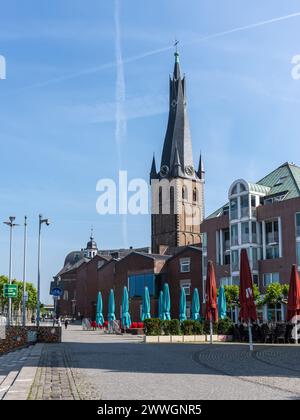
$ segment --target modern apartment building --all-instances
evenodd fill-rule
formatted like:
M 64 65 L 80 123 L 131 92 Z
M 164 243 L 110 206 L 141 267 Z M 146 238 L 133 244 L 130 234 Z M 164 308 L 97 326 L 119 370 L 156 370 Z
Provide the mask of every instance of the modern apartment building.
M 208 259 L 213 260 L 216 266 L 216 272 L 218 285 L 239 284 L 239 258 L 242 247 L 247 249 L 252 270 L 254 281 L 263 293 L 268 284 L 275 282 L 288 283 L 292 264 L 297 263 L 300 271 L 300 168 L 293 163 L 285 163 L 256 183 L 249 182 L 243 179 L 239 179 L 233 182 L 228 191 L 228 203 L 205 219 L 201 225 L 203 248 L 203 285 L 206 278 L 206 264 Z

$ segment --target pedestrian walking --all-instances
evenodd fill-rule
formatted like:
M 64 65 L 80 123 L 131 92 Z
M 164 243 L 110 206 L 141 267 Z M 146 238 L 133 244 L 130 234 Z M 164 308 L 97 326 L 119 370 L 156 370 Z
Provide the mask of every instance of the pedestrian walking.
M 68 320 L 66 319 L 64 323 L 65 327 L 66 330 L 68 327 Z

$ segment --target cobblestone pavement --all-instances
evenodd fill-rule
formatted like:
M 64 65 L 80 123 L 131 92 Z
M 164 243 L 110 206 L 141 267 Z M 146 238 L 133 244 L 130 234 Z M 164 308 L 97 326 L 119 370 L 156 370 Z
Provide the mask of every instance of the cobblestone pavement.
M 70 326 L 63 334 L 63 344 L 44 344 L 39 367 L 28 399 L 160 399 L 178 399 L 182 400 L 199 399 L 300 399 L 300 346 L 286 345 L 257 345 L 252 355 L 246 345 L 232 344 L 144 344 L 140 337 L 110 336 L 91 331 L 82 331 L 80 327 Z
M 13 351 L 4 355 L 0 356 L 0 399 L 10 400 L 15 399 L 26 399 L 37 370 L 37 366 L 39 361 L 43 345 L 39 344 L 35 346 L 31 346 Z

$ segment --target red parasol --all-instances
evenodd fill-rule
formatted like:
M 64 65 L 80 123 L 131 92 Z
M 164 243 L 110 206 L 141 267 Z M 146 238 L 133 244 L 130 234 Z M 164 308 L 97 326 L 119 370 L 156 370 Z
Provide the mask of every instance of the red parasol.
M 249 264 L 248 255 L 246 249 L 242 249 L 240 259 L 240 286 L 239 293 L 240 307 L 239 320 L 247 322 L 250 320 L 257 320 L 257 316 L 256 307 L 254 299 L 253 287 L 252 278 L 251 272 Z
M 292 320 L 293 316 L 300 315 L 300 281 L 299 276 L 296 265 L 293 265 L 292 268 L 290 282 L 288 297 L 287 310 L 287 321 L 288 321 Z
M 214 268 L 213 263 L 212 261 L 208 261 L 207 271 L 206 288 L 206 318 L 207 320 L 211 320 L 215 322 L 218 321 L 217 298 L 217 293 L 216 280 Z

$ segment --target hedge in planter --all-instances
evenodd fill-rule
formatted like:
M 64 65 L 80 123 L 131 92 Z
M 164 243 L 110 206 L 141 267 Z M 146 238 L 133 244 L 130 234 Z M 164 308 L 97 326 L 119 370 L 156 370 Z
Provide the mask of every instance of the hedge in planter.
M 221 335 L 233 335 L 234 325 L 230 318 L 226 318 L 224 319 L 220 319 L 218 322 L 218 334 Z
M 210 334 L 210 322 L 209 320 L 205 320 L 204 323 L 204 334 Z M 218 334 L 218 323 L 214 322 L 216 323 L 213 323 L 213 334 Z
M 151 318 L 149 319 L 145 319 L 144 322 L 144 330 L 146 335 L 148 336 L 152 336 L 161 335 L 162 327 L 162 321 L 158 318 Z
M 194 327 L 195 321 L 191 320 L 186 320 L 181 323 L 181 329 L 183 333 L 183 335 L 194 335 Z

